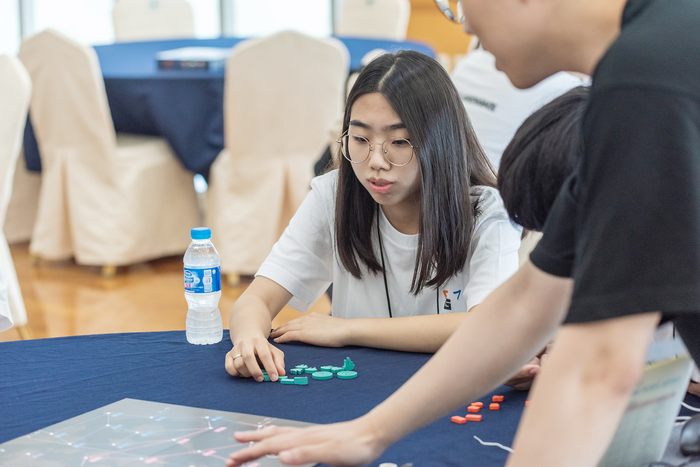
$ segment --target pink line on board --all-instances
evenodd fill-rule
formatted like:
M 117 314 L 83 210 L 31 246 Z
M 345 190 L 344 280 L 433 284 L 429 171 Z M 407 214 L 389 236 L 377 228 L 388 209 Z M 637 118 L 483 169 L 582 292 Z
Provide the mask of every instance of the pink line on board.
M 260 463 L 256 462 L 254 463 L 246 464 L 245 463 L 246 467 L 257 467 L 261 465 Z
M 176 443 L 181 445 L 186 443 L 190 441 L 190 439 L 188 438 L 184 438 L 186 439 L 183 439 L 179 441 L 176 441 L 178 442 Z
M 228 428 L 225 426 L 221 426 L 223 427 L 220 427 L 214 430 L 215 433 L 218 433 L 226 430 Z
M 209 450 L 207 451 L 202 452 L 202 456 L 207 457 L 211 456 L 217 452 L 214 450 Z
M 94 458 L 90 458 L 89 461 L 91 463 L 98 462 L 96 461 L 102 460 L 102 457 L 92 457 Z
M 150 457 L 152 458 L 148 458 L 144 461 L 146 464 L 150 464 L 158 461 L 158 457 Z

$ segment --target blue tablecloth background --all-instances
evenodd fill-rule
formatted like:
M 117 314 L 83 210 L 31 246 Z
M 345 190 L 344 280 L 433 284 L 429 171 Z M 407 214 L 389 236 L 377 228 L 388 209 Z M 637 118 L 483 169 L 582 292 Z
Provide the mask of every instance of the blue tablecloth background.
M 184 167 L 193 172 L 208 176 L 210 166 L 224 146 L 223 131 L 223 103 L 224 69 L 216 69 L 209 71 L 183 70 L 157 70 L 156 54 L 161 51 L 187 47 L 232 47 L 244 39 L 225 37 L 213 39 L 188 39 L 142 42 L 120 43 L 94 47 L 99 59 L 113 121 L 117 132 L 133 133 L 160 136 L 167 140 Z M 434 50 L 422 43 L 339 37 L 350 53 L 350 71 L 360 68 L 360 61 L 366 53 L 374 49 L 396 50 L 403 49 L 417 50 L 434 57 Z M 29 123 L 25 133 L 25 158 L 28 170 L 41 172 L 41 162 L 31 126 Z
M 288 369 L 301 363 L 314 366 L 341 365 L 346 356 L 354 361 L 359 377 L 353 380 L 309 381 L 309 386 L 289 386 L 274 382 L 258 383 L 252 380 L 231 377 L 224 370 L 224 356 L 231 347 L 227 330 L 221 343 L 209 346 L 197 346 L 186 343 L 184 331 L 170 332 L 96 335 L 0 343 L 0 443 L 128 397 L 158 402 L 284 418 L 316 423 L 339 422 L 363 415 L 390 395 L 428 360 L 429 355 L 356 348 L 323 348 L 300 344 L 281 345 Z M 389 448 L 373 465 L 383 462 L 412 463 L 417 467 L 454 465 L 473 466 L 499 466 L 504 464 L 507 453 L 501 449 L 482 446 L 472 437 L 476 434 L 484 440 L 511 445 L 526 395 L 503 387 L 496 391 L 506 397 L 499 412 L 484 411 L 484 421 L 457 425 L 445 417 L 407 437 Z M 453 413 L 464 415 L 467 407 Z

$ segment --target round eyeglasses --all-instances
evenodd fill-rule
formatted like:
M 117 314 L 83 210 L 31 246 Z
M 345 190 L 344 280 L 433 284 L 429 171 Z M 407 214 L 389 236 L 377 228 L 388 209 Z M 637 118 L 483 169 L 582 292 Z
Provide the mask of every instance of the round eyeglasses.
M 370 142 L 367 138 L 354 134 L 350 134 L 346 132 L 336 142 L 340 144 L 341 152 L 346 159 L 352 163 L 358 164 L 367 160 L 373 148 L 379 145 Z M 398 166 L 405 166 L 412 160 L 415 146 L 410 143 L 407 139 L 393 137 L 385 140 L 381 145 L 381 151 L 383 156 L 391 165 Z
M 461 24 L 465 22 L 465 16 L 463 11 L 462 6 L 459 0 L 434 0 L 437 6 L 447 18 L 456 23 Z

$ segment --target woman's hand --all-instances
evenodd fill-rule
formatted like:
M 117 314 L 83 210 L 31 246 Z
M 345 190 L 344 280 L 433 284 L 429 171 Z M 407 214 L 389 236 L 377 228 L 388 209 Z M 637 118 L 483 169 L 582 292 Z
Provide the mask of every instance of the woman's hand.
M 269 343 L 266 338 L 258 337 L 241 340 L 227 354 L 225 360 L 225 367 L 227 372 L 233 376 L 248 377 L 254 377 L 256 381 L 260 382 L 264 380 L 264 376 L 260 367 L 262 365 L 268 374 L 271 381 L 277 381 L 280 376 L 285 376 L 284 356 L 283 352 Z
M 239 432 L 235 434 L 235 439 L 240 443 L 255 442 L 251 446 L 231 454 L 230 459 L 225 463 L 229 467 L 239 466 L 268 454 L 277 454 L 281 463 L 289 465 L 297 465 L 309 463 L 321 463 L 341 466 L 364 465 L 377 458 L 389 445 L 380 441 L 381 437 L 370 420 L 371 415 L 367 415 L 358 419 L 347 422 L 303 428 L 279 427 L 253 431 Z
M 503 384 L 517 390 L 529 390 L 535 378 L 539 372 L 541 367 L 541 360 L 535 356 L 530 362 L 522 367 L 521 370 Z
M 332 347 L 340 347 L 348 345 L 347 341 L 349 334 L 350 320 L 342 319 L 316 313 L 311 313 L 288 322 L 280 326 L 271 333 L 271 335 L 276 343 L 282 343 L 294 341 L 299 341 L 319 346 Z

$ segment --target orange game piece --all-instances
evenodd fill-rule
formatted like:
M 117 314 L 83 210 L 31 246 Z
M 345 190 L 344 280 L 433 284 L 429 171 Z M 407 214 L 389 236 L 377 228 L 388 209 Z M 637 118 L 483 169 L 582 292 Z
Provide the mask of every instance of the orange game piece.
M 495 402 L 502 402 L 504 400 L 504 396 L 500 395 L 496 395 L 492 396 L 492 401 Z
M 497 403 L 491 403 L 489 407 L 490 410 L 498 410 L 500 409 L 500 405 Z
M 483 403 L 481 402 L 472 402 L 470 406 L 481 408 L 483 407 Z
M 530 405 L 530 401 L 528 400 L 525 401 L 525 406 L 529 406 Z
M 451 417 L 451 421 L 454 423 L 461 424 L 465 424 L 467 421 L 468 420 L 464 417 L 458 416 L 456 415 Z
M 482 419 L 482 415 L 468 414 L 464 417 L 466 421 L 481 421 Z
M 480 408 L 475 406 L 469 406 L 468 408 L 468 412 L 473 413 L 478 413 L 480 410 Z

